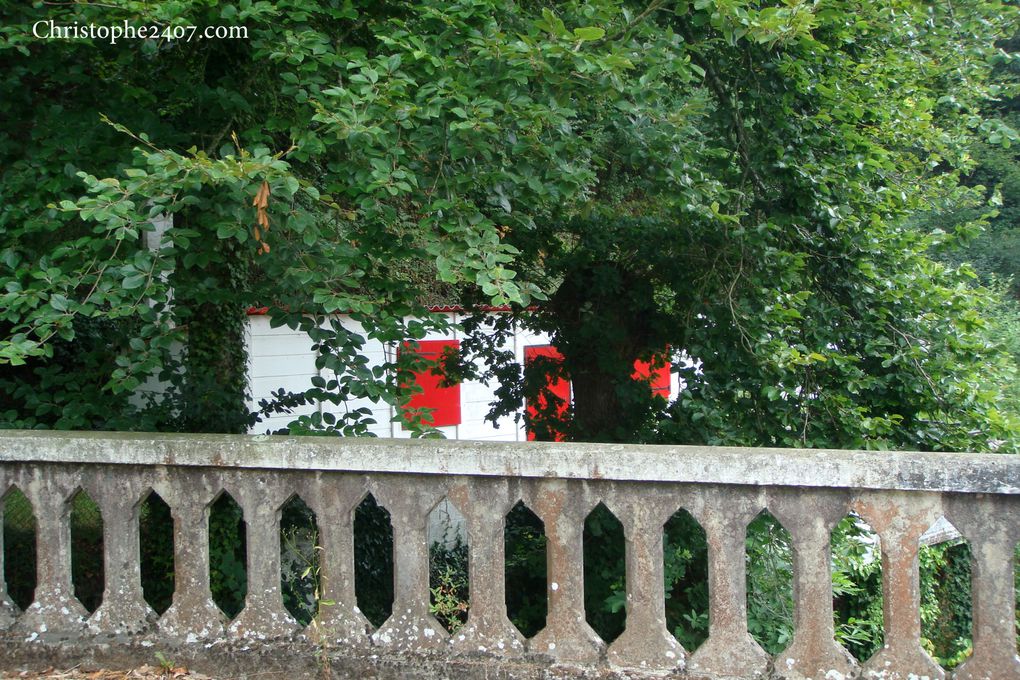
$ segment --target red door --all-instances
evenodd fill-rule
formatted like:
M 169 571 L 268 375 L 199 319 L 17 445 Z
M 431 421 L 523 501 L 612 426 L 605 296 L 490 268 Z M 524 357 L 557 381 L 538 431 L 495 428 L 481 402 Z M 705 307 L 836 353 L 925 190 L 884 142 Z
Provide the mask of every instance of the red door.
M 461 421 L 460 385 L 442 386 L 442 371 L 438 366 L 428 370 L 415 373 L 414 384 L 423 389 L 412 396 L 406 407 L 408 410 L 426 408 L 432 411 L 423 418 L 423 423 L 436 427 L 459 425 Z M 420 356 L 431 361 L 439 361 L 446 348 L 459 349 L 460 343 L 456 340 L 424 340 L 417 342 L 418 348 L 414 349 L 412 343 L 404 343 L 400 350 L 404 352 L 414 352 Z M 405 419 L 410 420 L 409 414 Z
M 649 362 L 639 360 L 635 361 L 632 379 L 639 380 L 650 380 L 653 395 L 661 396 L 668 401 L 670 396 L 670 364 L 667 356 L 658 356 Z
M 564 441 L 563 427 L 571 397 L 571 386 L 569 380 L 553 376 L 549 376 L 543 390 L 534 403 L 526 403 L 528 417 L 527 440 L 532 441 L 538 439 L 541 433 L 543 440 Z M 540 358 L 556 363 L 561 362 L 563 358 L 559 351 L 551 345 L 529 346 L 524 348 L 525 368 Z M 549 403 L 548 395 L 554 397 L 555 406 Z

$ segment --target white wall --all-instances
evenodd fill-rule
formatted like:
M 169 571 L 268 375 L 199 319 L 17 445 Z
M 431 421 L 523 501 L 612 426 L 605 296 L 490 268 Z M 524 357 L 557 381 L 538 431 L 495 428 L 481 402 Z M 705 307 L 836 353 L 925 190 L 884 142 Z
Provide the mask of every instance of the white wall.
M 292 330 L 285 326 L 271 329 L 268 316 L 250 315 L 249 319 L 247 339 L 250 397 L 249 407 L 254 411 L 260 400 L 271 398 L 271 392 L 284 388 L 290 391 L 303 391 L 311 386 L 311 378 L 319 374 L 315 366 L 316 353 L 311 350 L 312 342 L 305 333 Z M 279 415 L 264 420 L 251 430 L 260 433 L 281 429 L 298 416 L 315 412 L 318 408 L 310 405 L 297 410 L 291 415 Z
M 312 343 L 305 333 L 291 330 L 286 327 L 270 328 L 269 316 L 252 314 L 249 318 L 248 347 L 251 396 L 250 406 L 253 410 L 260 400 L 270 398 L 270 393 L 282 387 L 290 391 L 299 392 L 312 387 L 311 378 L 321 374 L 328 382 L 333 373 L 315 368 L 316 353 L 311 349 Z M 461 421 L 459 425 L 438 428 L 450 439 L 506 441 L 526 441 L 526 434 L 522 423 L 515 422 L 512 416 L 500 420 L 498 429 L 483 417 L 489 412 L 489 404 L 495 399 L 494 388 L 475 381 L 466 381 L 461 384 Z M 351 402 L 350 408 L 369 407 L 377 423 L 369 428 L 377 436 L 402 438 L 410 437 L 410 431 L 404 430 L 399 422 L 392 422 L 394 410 L 384 403 L 373 404 L 370 400 L 361 399 Z M 337 413 L 344 409 L 331 404 L 319 404 L 302 407 L 292 415 L 278 415 L 264 420 L 252 429 L 253 434 L 282 429 L 298 415 L 330 411 Z M 510 342 L 517 361 L 523 365 L 525 346 L 550 344 L 548 335 L 519 329 Z M 379 365 L 392 358 L 396 345 L 385 346 L 379 341 L 367 340 L 364 351 L 371 365 Z M 460 339 L 460 330 L 453 330 L 449 334 L 429 333 L 424 340 Z M 345 327 L 364 336 L 361 325 L 342 316 Z M 678 376 L 671 375 L 671 399 L 678 393 Z M 456 324 L 460 319 L 460 315 L 450 312 L 451 321 Z
M 311 378 L 320 375 L 328 381 L 334 376 L 330 370 L 319 370 L 315 368 L 316 355 L 306 334 L 286 327 L 270 328 L 268 315 L 250 315 L 249 320 L 248 345 L 251 398 L 249 405 L 253 410 L 261 400 L 270 398 L 271 393 L 283 387 L 289 391 L 300 392 L 312 386 Z M 503 418 L 498 429 L 483 418 L 489 412 L 489 404 L 495 399 L 494 390 L 477 381 L 468 380 L 461 384 L 461 421 L 460 425 L 437 428 L 449 438 L 458 439 L 516 441 L 526 439 L 523 424 L 516 423 L 512 417 Z M 366 398 L 350 402 L 350 409 L 366 407 L 372 410 L 376 423 L 369 430 L 380 437 L 406 438 L 412 435 L 397 422 L 393 422 L 394 409 L 384 403 L 373 403 Z M 278 415 L 264 420 L 251 429 L 253 433 L 280 430 L 299 415 L 311 414 L 315 411 L 341 413 L 344 408 L 328 403 L 306 406 L 289 415 Z M 372 367 L 393 359 L 397 346 L 367 339 L 364 351 Z M 460 339 L 460 331 L 454 330 L 447 334 L 429 333 L 423 340 Z M 515 355 L 519 361 L 523 361 L 523 334 L 518 334 L 513 343 Z M 364 329 L 351 319 L 343 317 L 345 327 L 364 336 Z M 548 337 L 527 335 L 526 344 L 548 344 Z M 450 313 L 452 323 L 458 323 L 459 315 Z

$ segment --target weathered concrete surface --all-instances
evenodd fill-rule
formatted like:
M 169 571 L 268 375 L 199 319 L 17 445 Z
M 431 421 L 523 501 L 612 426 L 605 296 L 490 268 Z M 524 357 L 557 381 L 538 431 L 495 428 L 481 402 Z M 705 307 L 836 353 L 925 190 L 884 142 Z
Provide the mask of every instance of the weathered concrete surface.
M 832 587 L 830 568 L 830 539 L 833 528 L 846 513 L 850 496 L 847 492 L 835 490 L 820 490 L 806 495 L 802 489 L 780 488 L 769 491 L 768 505 L 773 515 L 791 534 L 795 576 L 793 586 L 795 636 L 792 644 L 775 659 L 775 676 L 787 680 L 846 680 L 857 676 L 859 669 L 857 662 L 834 638 Z
M 3 543 L 4 539 L 2 527 L 4 518 L 6 490 L 0 488 L 0 631 L 5 630 L 13 625 L 19 612 L 17 607 L 8 594 L 6 579 L 1 576 L 4 574 L 4 550 Z
M 115 638 L 89 644 L 59 642 L 29 643 L 0 636 L 0 671 L 41 670 L 52 667 L 133 668 L 143 664 L 159 664 L 154 653 L 158 651 L 174 663 L 214 678 L 256 678 L 262 680 L 653 680 L 668 677 L 658 673 L 615 670 L 604 666 L 584 667 L 553 663 L 547 658 L 533 657 L 496 661 L 484 656 L 451 657 L 443 654 L 379 649 L 334 649 L 296 640 L 257 644 L 234 642 L 200 645 L 174 645 L 158 638 L 146 639 Z
M 136 633 L 148 629 L 155 623 L 157 616 L 144 600 L 141 584 L 139 553 L 139 499 L 145 495 L 145 489 L 137 483 L 137 479 L 129 476 L 115 476 L 104 483 L 102 488 L 92 490 L 94 500 L 98 503 L 103 519 L 103 540 L 105 548 L 105 587 L 100 607 L 88 620 L 87 625 L 90 633 L 110 632 L 115 634 Z
M 394 597 L 391 615 L 372 636 L 373 643 L 389 648 L 405 651 L 422 651 L 444 647 L 449 639 L 448 633 L 429 611 L 429 552 L 427 527 L 428 515 L 444 496 L 444 490 L 437 479 L 422 477 L 411 479 L 385 479 L 372 485 L 374 498 L 390 511 L 393 528 Z
M 883 582 L 884 646 L 864 664 L 863 677 L 869 680 L 943 680 L 945 673 L 921 646 L 919 559 L 920 537 L 942 513 L 940 496 L 933 494 L 910 494 L 902 492 L 870 492 L 861 493 L 854 501 L 854 509 L 879 535 L 882 551 Z
M 78 476 L 73 468 L 61 475 L 35 475 L 31 469 L 21 469 L 21 475 L 15 481 L 33 507 L 37 523 L 37 546 L 47 546 L 45 550 L 37 550 L 37 582 L 34 601 L 14 624 L 15 629 L 31 635 L 45 633 L 73 636 L 82 630 L 87 613 L 74 594 L 71 579 L 71 542 L 68 504 L 76 490 Z
M 354 475 L 344 476 L 316 473 L 295 484 L 295 488 L 319 519 L 318 525 L 320 552 L 319 575 L 323 601 L 335 603 L 330 606 L 320 606 L 315 624 L 311 632 L 318 639 L 330 644 L 344 646 L 367 644 L 369 623 L 356 605 L 353 518 L 354 509 L 366 494 L 367 479 Z
M 958 671 L 959 680 L 1020 680 L 1013 626 L 1012 550 L 1020 538 L 1017 458 L 991 456 L 643 447 L 478 444 L 466 442 L 368 441 L 251 437 L 0 433 L 0 498 L 17 486 L 34 507 L 39 541 L 36 599 L 26 612 L 18 612 L 0 592 L 0 671 L 30 663 L 123 659 L 124 664 L 151 662 L 154 649 L 170 653 L 212 676 L 280 672 L 284 678 L 320 675 L 325 652 L 336 678 L 607 678 L 678 677 L 693 680 L 853 680 L 937 680 L 945 675 L 920 647 L 918 555 L 920 537 L 943 515 L 958 528 L 973 548 L 974 656 Z M 881 536 L 886 646 L 861 667 L 833 640 L 829 538 L 834 523 L 854 510 Z M 793 548 L 795 631 L 791 647 L 772 659 L 747 632 L 745 548 L 747 525 L 766 508 L 790 531 Z M 710 624 L 708 640 L 689 656 L 665 628 L 662 526 L 681 507 L 689 512 L 707 532 Z M 625 536 L 627 622 L 623 634 L 608 646 L 585 621 L 583 529 L 586 515 L 601 502 L 621 521 Z M 504 517 L 521 500 L 543 521 L 547 540 L 547 627 L 526 641 L 505 617 Z M 322 608 L 314 625 L 302 631 L 282 605 L 280 589 L 280 508 L 295 493 L 316 513 L 320 530 L 323 597 L 336 603 Z M 467 625 L 451 638 L 429 612 L 428 514 L 446 498 L 467 521 L 471 601 Z M 353 510 L 369 492 L 390 512 L 394 535 L 394 615 L 373 633 L 356 605 L 353 554 Z M 224 492 L 240 503 L 247 526 L 249 588 L 245 608 L 229 623 L 212 601 L 209 586 L 208 507 Z M 157 493 L 170 507 L 174 522 L 175 592 L 171 608 L 158 620 L 142 599 L 138 557 L 138 507 L 148 493 Z M 106 582 L 102 606 L 89 618 L 71 589 L 69 501 L 79 489 L 86 491 L 103 510 Z
M 546 535 L 548 612 L 546 626 L 533 637 L 529 644 L 530 649 L 562 661 L 579 664 L 593 664 L 605 654 L 605 644 L 587 622 L 584 603 L 583 527 L 586 517 L 598 502 L 585 484 L 570 484 L 562 480 L 551 480 L 540 486 L 530 485 L 525 502 L 544 523 Z
M 174 573 L 175 587 L 172 604 L 158 622 L 159 629 L 169 637 L 193 641 L 217 638 L 223 635 L 227 621 L 226 617 L 213 601 L 210 589 L 209 556 L 208 507 L 218 497 L 219 490 L 213 480 L 204 475 L 174 475 L 170 469 L 159 470 L 160 480 L 152 486 L 170 506 L 174 522 Z
M 24 461 L 286 469 L 311 469 L 369 473 L 392 472 L 449 475 L 678 482 L 958 492 L 1020 494 L 1020 457 L 1009 455 L 906 452 L 882 452 L 688 446 L 641 446 L 635 445 L 520 442 L 484 442 L 395 439 L 128 433 L 66 433 L 12 430 L 0 432 L 0 462 Z
M 684 670 L 686 663 L 687 652 L 668 630 L 665 611 L 665 602 L 663 550 L 663 527 L 676 510 L 676 499 L 668 484 L 620 483 L 614 489 L 605 506 L 621 521 L 626 539 L 626 626 L 624 632 L 608 647 L 608 660 L 613 667 L 647 669 Z
M 709 637 L 692 656 L 688 666 L 693 674 L 713 678 L 735 678 L 758 680 L 767 676 L 771 659 L 747 631 L 745 555 L 746 527 L 765 506 L 765 494 L 758 487 L 736 487 L 708 486 L 705 493 L 687 508 L 705 530 L 708 545 L 709 573 Z
M 284 606 L 281 589 L 279 513 L 282 507 L 294 493 L 289 474 L 258 474 L 253 485 L 250 475 L 239 474 L 234 486 L 236 493 L 232 496 L 241 506 L 246 523 L 247 541 L 257 548 L 257 559 L 248 559 L 248 593 L 244 608 L 227 627 L 227 636 L 256 641 L 288 637 L 301 629 Z
M 448 498 L 466 519 L 471 558 L 469 562 L 469 583 L 485 583 L 487 587 L 471 592 L 468 620 L 465 626 L 452 637 L 453 648 L 458 651 L 494 652 L 506 657 L 514 657 L 523 654 L 525 639 L 506 616 L 504 518 L 520 498 L 519 480 L 507 479 L 473 479 L 459 476 L 449 488 Z
M 1015 648 L 1002 642 L 1016 634 L 1016 607 L 1013 590 L 1014 578 L 1014 549 L 1020 541 L 1020 498 L 1014 497 L 1004 499 L 987 496 L 972 497 L 947 493 L 944 502 L 947 517 L 971 544 L 973 552 L 972 585 L 973 637 L 974 655 L 956 670 L 955 680 L 1020 680 L 1020 659 Z

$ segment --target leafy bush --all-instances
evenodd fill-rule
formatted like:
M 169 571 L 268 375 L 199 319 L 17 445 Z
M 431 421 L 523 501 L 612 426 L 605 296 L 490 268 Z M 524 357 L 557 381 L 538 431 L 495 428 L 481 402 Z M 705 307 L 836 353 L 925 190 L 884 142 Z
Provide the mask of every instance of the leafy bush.
M 0 575 L 6 579 L 8 595 L 15 604 L 23 611 L 33 602 L 36 583 L 36 559 L 37 555 L 36 522 L 31 506 L 27 498 L 21 491 L 17 489 L 8 493 L 4 498 L 3 529 L 4 571 Z M 17 555 L 17 559 L 10 558 Z
M 321 551 L 315 515 L 304 502 L 294 498 L 282 507 L 280 528 L 281 540 L 281 594 L 285 607 L 301 625 L 308 625 L 316 616 L 320 604 L 330 604 L 322 601 L 320 577 L 320 555 Z
M 459 534 L 455 534 L 452 544 L 448 545 L 444 542 L 433 542 L 430 547 L 430 611 L 450 633 L 454 633 L 466 623 L 470 604 L 470 596 L 468 574 L 468 545 L 462 541 Z
M 671 517 L 664 527 L 664 573 L 667 627 L 686 650 L 692 651 L 707 639 L 709 630 L 707 542 L 705 532 L 688 512 L 678 512 Z
M 519 502 L 506 516 L 504 534 L 506 599 L 508 617 L 524 636 L 530 638 L 545 627 L 548 609 L 547 592 L 547 569 L 546 538 L 543 525 L 537 516 Z
M 243 609 L 247 592 L 247 558 L 246 527 L 240 505 L 226 494 L 222 494 L 209 509 L 209 530 L 210 586 L 213 600 L 229 618 L 234 618 Z
M 930 546 L 922 546 L 919 553 L 921 602 L 922 646 L 946 669 L 953 669 L 972 654 L 971 551 L 969 544 L 961 542 L 948 542 Z
M 369 494 L 355 509 L 354 518 L 355 584 L 358 608 L 373 626 L 380 626 L 391 614 L 394 594 L 393 585 L 393 532 L 389 512 L 377 504 L 375 498 Z
M 599 636 L 609 644 L 624 631 L 626 623 L 625 601 L 625 544 L 623 526 L 601 502 L 588 516 L 584 524 L 583 537 L 584 587 L 585 612 L 587 621 Z
M 173 538 L 173 521 L 170 508 L 161 498 L 151 496 L 142 503 L 139 511 L 140 531 L 139 538 L 141 558 L 140 569 L 144 597 L 153 609 L 160 615 L 168 609 L 172 602 L 175 584 L 174 579 L 175 560 Z
M 768 513 L 759 514 L 748 526 L 746 536 L 747 623 L 749 632 L 769 654 L 777 654 L 787 647 L 793 636 L 793 604 L 792 584 L 793 572 L 791 539 L 789 533 Z
M 104 587 L 104 552 L 103 519 L 98 505 L 83 491 L 78 491 L 71 500 L 69 517 L 71 544 L 71 577 L 74 594 L 89 613 L 94 611 L 101 605 Z
M 883 603 L 880 549 L 877 538 L 858 516 L 851 515 L 842 519 L 834 529 L 831 543 L 832 553 L 832 573 L 836 640 L 845 647 L 858 659 L 863 661 L 873 655 L 882 645 L 884 633 L 883 622 Z

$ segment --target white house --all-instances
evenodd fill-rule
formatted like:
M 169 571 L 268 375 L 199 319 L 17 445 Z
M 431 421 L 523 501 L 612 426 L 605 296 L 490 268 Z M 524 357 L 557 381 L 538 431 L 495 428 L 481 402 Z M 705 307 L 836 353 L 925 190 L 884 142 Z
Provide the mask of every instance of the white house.
M 312 342 L 305 333 L 284 327 L 271 328 L 265 310 L 253 309 L 249 311 L 247 342 L 249 364 L 250 407 L 253 411 L 260 400 L 269 399 L 272 392 L 281 388 L 299 393 L 312 386 L 311 379 L 315 376 L 329 377 L 315 367 L 316 355 L 312 348 Z M 451 388 L 439 388 L 437 379 L 420 375 L 419 383 L 426 391 L 415 398 L 411 405 L 433 408 L 438 429 L 451 439 L 521 441 L 529 439 L 523 423 L 509 416 L 498 423 L 498 428 L 484 418 L 495 398 L 494 389 L 476 381 L 466 381 Z M 557 354 L 546 334 L 532 332 L 522 328 L 513 334 L 511 347 L 518 362 L 523 364 L 535 356 Z M 410 437 L 410 432 L 394 420 L 395 410 L 388 405 L 363 399 L 350 404 L 349 408 L 367 407 L 372 410 L 375 423 L 369 430 L 381 437 Z M 337 410 L 337 405 L 321 404 L 307 406 L 291 415 L 281 415 L 268 418 L 253 428 L 252 433 L 280 430 L 298 415 Z M 459 344 L 458 330 L 447 335 L 431 334 L 420 343 L 422 354 L 436 355 L 446 346 Z M 678 392 L 678 377 L 667 368 L 656 371 L 652 377 L 653 388 L 672 399 Z M 371 363 L 377 365 L 393 359 L 398 347 L 371 340 L 366 343 L 365 352 Z M 455 325 L 462 316 L 460 308 L 440 307 L 430 311 L 448 314 Z M 553 388 L 558 395 L 569 400 L 571 387 L 566 383 Z M 365 334 L 359 324 L 348 318 L 343 321 L 346 328 Z M 636 365 L 636 371 L 646 376 L 649 370 Z

